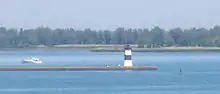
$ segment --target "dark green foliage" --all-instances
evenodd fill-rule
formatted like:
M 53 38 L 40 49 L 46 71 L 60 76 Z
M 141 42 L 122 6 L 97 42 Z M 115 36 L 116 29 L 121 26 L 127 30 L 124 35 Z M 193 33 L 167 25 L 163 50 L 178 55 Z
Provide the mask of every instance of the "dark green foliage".
M 51 46 L 61 44 L 138 44 L 140 48 L 141 47 L 146 47 L 150 48 L 154 47 L 175 46 L 220 46 L 220 28 L 219 26 L 215 26 L 209 30 L 204 28 L 194 28 L 186 29 L 176 28 L 169 30 L 165 30 L 157 26 L 151 29 L 144 28 L 140 28 L 136 29 L 130 28 L 126 29 L 121 27 L 117 28 L 114 30 L 92 30 L 88 28 L 87 28 L 83 30 L 76 30 L 72 28 L 63 29 L 57 28 L 58 29 L 53 29 L 46 27 L 40 27 L 33 29 L 25 29 L 21 28 L 19 29 L 0 27 L 0 47 L 3 48 L 8 48 L 33 47 L 37 45 L 44 45 Z

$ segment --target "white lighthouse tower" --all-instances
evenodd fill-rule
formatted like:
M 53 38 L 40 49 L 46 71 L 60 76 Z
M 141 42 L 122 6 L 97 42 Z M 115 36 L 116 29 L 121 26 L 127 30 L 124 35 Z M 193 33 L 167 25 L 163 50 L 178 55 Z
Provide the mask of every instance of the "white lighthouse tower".
M 124 49 L 124 67 L 132 67 L 133 65 L 131 55 L 132 57 L 132 47 L 131 49 L 130 45 L 126 45 Z

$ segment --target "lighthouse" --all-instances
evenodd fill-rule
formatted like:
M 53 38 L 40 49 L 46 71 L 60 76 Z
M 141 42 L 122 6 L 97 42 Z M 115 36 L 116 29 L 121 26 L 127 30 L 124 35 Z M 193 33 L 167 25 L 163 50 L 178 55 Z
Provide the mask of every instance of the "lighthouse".
M 131 49 L 130 45 L 125 45 L 124 52 L 124 67 L 132 67 L 133 65 L 132 60 L 132 56 L 131 58 L 132 54 L 132 47 Z

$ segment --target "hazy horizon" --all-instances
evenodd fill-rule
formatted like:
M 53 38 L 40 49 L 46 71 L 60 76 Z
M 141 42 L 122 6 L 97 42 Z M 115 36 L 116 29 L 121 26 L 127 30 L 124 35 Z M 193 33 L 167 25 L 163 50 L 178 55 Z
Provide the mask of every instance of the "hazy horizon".
M 14 28 L 35 28 L 39 26 L 47 26 L 51 28 L 72 28 L 81 29 L 85 28 L 100 29 L 114 29 L 118 27 L 133 28 L 150 28 L 154 26 L 159 26 L 162 28 L 168 29 L 177 27 L 184 28 L 188 28 L 195 27 L 199 28 L 201 27 L 206 28 L 210 28 L 216 25 L 220 24 L 220 13 L 217 11 L 220 10 L 220 6 L 217 6 L 220 2 L 219 0 L 1 0 L 0 7 L 0 11 L 2 12 L 0 16 L 0 25 L 5 27 Z

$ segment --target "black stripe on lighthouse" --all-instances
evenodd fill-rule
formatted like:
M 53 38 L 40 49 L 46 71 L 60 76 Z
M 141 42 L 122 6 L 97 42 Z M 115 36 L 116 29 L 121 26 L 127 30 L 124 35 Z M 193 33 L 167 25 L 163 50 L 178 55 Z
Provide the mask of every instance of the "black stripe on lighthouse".
M 124 60 L 131 60 L 131 58 L 132 60 L 131 55 L 125 55 L 124 58 Z

